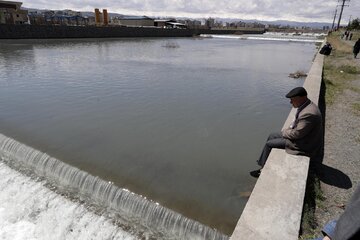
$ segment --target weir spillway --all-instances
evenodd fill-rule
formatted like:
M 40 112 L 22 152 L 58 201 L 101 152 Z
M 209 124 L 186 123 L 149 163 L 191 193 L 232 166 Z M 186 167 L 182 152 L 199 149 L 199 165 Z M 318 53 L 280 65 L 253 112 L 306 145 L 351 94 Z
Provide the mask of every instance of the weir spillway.
M 100 178 L 67 164 L 42 152 L 30 147 L 4 135 L 0 134 L 0 172 L 7 175 L 11 175 L 11 171 L 6 167 L 8 166 L 19 174 L 25 175 L 51 190 L 52 194 L 49 199 L 54 199 L 59 196 L 77 203 L 93 211 L 88 218 L 89 223 L 83 225 L 86 226 L 93 223 L 97 215 L 99 219 L 105 218 L 101 224 L 109 226 L 110 232 L 106 233 L 114 239 L 120 239 L 115 237 L 118 231 L 114 225 L 120 228 L 140 239 L 196 239 L 223 240 L 228 239 L 228 236 L 198 222 L 184 216 L 142 196 L 125 189 L 119 187 L 110 182 L 105 181 Z M 33 217 L 39 215 L 43 208 L 36 206 L 38 203 L 33 203 L 30 207 L 29 213 L 17 217 L 26 216 L 28 222 L 32 215 Z M 7 183 L 17 181 L 18 176 L 3 178 L 3 188 L 6 188 Z M 67 235 L 74 235 L 74 229 L 69 227 L 59 235 L 65 236 Z M 85 214 L 84 210 L 80 210 L 77 206 L 74 210 L 80 211 L 80 215 Z M 130 239 L 125 232 L 126 236 L 122 235 L 121 239 Z M 73 224 L 76 225 L 76 220 L 72 220 Z M 60 216 L 52 216 L 57 219 Z M 46 202 L 47 206 L 52 204 Z M 61 215 L 64 213 L 56 213 Z

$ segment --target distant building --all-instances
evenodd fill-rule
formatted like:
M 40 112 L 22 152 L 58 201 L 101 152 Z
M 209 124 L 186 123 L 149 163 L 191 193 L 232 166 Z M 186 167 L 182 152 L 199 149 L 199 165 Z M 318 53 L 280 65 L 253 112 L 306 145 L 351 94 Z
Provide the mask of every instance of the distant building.
M 63 15 L 68 16 L 80 16 L 82 15 L 81 12 L 70 10 L 66 9 L 68 10 L 58 11 L 56 12 L 59 13 L 61 12 Z
M 208 18 L 207 20 L 206 18 L 205 25 L 207 28 L 213 28 L 215 25 L 215 19 L 211 18 Z
M 29 22 L 28 17 L 28 11 L 26 10 L 22 10 L 21 8 L 22 2 L 21 2 L 0 1 L 0 24 L 26 24 Z
M 167 22 L 167 27 L 170 28 L 182 29 L 186 29 L 187 27 L 185 24 L 177 22 L 169 22 L 168 24 Z
M 45 25 L 46 23 L 45 17 L 44 16 L 41 12 L 35 11 L 31 11 L 30 13 L 29 11 L 28 17 L 31 25 Z
M 103 10 L 102 14 L 98 8 L 95 8 L 95 23 L 97 26 L 101 26 L 102 25 L 107 26 L 109 23 L 109 18 L 108 14 L 107 9 L 103 9 Z
M 85 16 L 84 19 L 85 24 L 83 25 L 94 25 L 96 24 L 95 20 L 95 16 Z
M 186 25 L 188 27 L 186 28 L 195 29 L 201 28 L 201 21 L 197 20 L 189 20 L 188 19 L 184 20 L 178 21 Z
M 265 25 L 261 23 L 253 22 L 251 23 L 247 23 L 246 22 L 245 27 L 250 28 L 265 28 Z
M 126 16 L 122 17 L 116 17 L 112 18 L 112 24 L 126 26 L 154 26 L 154 19 L 144 16 L 139 17 L 135 16 Z
M 176 20 L 172 19 L 155 19 L 154 22 L 154 26 L 163 28 L 167 27 L 167 23 L 172 22 L 176 22 Z
M 103 21 L 103 17 L 102 14 L 98 8 L 96 8 L 95 11 L 95 24 L 98 25 L 102 25 Z
M 77 12 L 69 10 L 66 10 L 62 11 L 31 11 L 29 12 L 29 16 L 30 24 L 35 25 L 56 25 L 77 26 L 82 26 L 91 25 L 90 21 L 90 17 L 83 17 L 80 12 Z M 92 24 L 95 24 L 93 19 Z
M 103 9 L 103 23 L 106 27 L 108 25 L 109 21 L 107 9 Z
M 178 22 L 174 19 L 155 19 L 154 21 L 154 25 L 155 27 L 168 28 L 183 28 L 181 29 L 187 28 L 186 24 Z

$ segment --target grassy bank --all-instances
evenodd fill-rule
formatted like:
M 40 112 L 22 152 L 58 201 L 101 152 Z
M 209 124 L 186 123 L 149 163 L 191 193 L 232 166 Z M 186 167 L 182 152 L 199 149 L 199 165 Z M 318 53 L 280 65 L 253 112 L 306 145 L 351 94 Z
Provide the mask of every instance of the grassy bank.
M 350 91 L 360 93 L 360 84 L 355 84 L 360 78 L 360 59 L 354 59 L 352 51 L 353 49 L 354 41 L 346 41 L 341 38 L 341 32 L 335 32 L 328 36 L 327 40 L 332 45 L 333 49 L 331 55 L 324 57 L 323 78 L 323 96 L 325 104 L 324 109 L 326 114 L 326 109 L 332 106 L 345 91 Z M 304 204 L 302 223 L 302 231 L 300 239 L 312 239 L 321 235 L 320 231 L 323 226 L 319 226 L 316 219 L 316 209 L 320 209 L 326 212 L 329 204 L 326 204 L 326 197 L 322 191 L 320 181 L 310 170 Z M 354 103 L 351 103 L 353 112 L 358 116 L 360 115 L 360 105 L 354 98 Z M 359 39 L 360 33 L 354 33 L 353 40 Z M 360 137 L 355 140 L 360 142 Z M 325 131 L 329 130 L 325 126 Z
M 355 91 L 360 91 L 360 88 L 355 87 L 351 85 L 351 81 L 356 79 L 360 73 L 360 69 L 359 64 L 354 61 L 352 51 L 353 43 L 344 41 L 340 37 L 341 33 L 332 33 L 328 38 L 328 42 L 330 42 L 333 47 L 332 55 L 325 57 L 324 64 L 323 79 L 326 90 L 325 100 L 327 105 L 332 104 L 336 100 L 336 96 L 340 95 L 345 89 L 349 89 Z M 352 39 L 357 39 L 360 37 L 360 33 L 356 33 Z
M 309 173 L 306 190 L 304 202 L 303 212 L 301 224 L 301 231 L 299 239 L 303 240 L 308 239 L 315 239 L 318 235 L 317 228 L 317 224 L 315 216 L 315 210 L 316 206 L 323 207 L 322 203 L 325 199 L 321 190 L 320 183 L 319 179 L 315 175 L 314 173 Z

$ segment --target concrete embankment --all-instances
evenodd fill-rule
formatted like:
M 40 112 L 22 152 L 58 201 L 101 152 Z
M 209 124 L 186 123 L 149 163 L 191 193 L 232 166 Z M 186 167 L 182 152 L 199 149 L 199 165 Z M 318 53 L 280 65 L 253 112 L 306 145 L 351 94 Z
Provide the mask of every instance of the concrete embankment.
M 184 29 L 166 29 L 158 28 L 136 27 L 103 27 L 89 26 L 85 27 L 77 26 L 66 26 L 44 25 L 0 25 L 0 39 L 35 39 L 58 38 L 105 38 L 128 37 L 190 37 L 194 34 L 192 30 Z
M 287 154 L 284 150 L 277 149 L 273 149 L 263 170 L 255 186 L 246 206 L 230 239 L 233 240 L 242 240 L 255 239 L 259 240 L 272 239 L 282 239 L 293 240 L 298 239 L 306 185 L 310 160 L 308 157 L 292 155 Z M 308 97 L 314 102 L 318 104 L 322 79 L 322 75 L 324 56 L 317 54 L 312 66 L 305 81 L 304 86 L 308 92 Z M 296 109 L 292 109 L 283 127 L 284 128 L 288 126 L 294 118 Z
M 255 34 L 260 34 L 265 31 L 262 29 L 242 29 L 240 32 L 235 30 L 222 30 L 200 29 L 170 29 L 151 27 L 133 27 L 115 26 L 107 27 L 85 26 L 67 26 L 45 25 L 16 25 L 0 24 L 0 39 L 36 39 L 59 38 L 101 38 L 142 37 L 189 37 L 202 34 L 234 34 L 238 33 Z

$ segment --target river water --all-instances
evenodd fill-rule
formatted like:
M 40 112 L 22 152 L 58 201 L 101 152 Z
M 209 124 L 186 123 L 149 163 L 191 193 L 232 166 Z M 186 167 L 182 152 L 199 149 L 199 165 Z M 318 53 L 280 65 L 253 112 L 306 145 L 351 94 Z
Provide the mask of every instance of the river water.
M 61 161 L 112 184 L 150 199 L 158 204 L 227 234 L 231 233 L 247 201 L 247 192 L 251 191 L 255 183 L 248 173 L 254 169 L 265 139 L 269 132 L 280 129 L 290 109 L 289 101 L 283 96 L 292 88 L 303 84 L 303 80 L 288 78 L 289 73 L 309 70 L 316 48 L 313 41 L 280 41 L 258 38 L 207 38 L 150 39 L 96 39 L 0 41 L 0 133 L 47 154 Z

